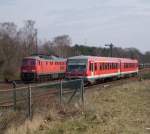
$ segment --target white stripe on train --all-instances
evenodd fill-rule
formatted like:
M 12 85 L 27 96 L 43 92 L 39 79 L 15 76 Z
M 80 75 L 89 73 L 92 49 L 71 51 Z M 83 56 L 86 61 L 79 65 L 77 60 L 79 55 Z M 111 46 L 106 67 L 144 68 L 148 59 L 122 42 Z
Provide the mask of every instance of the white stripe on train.
M 92 78 L 104 78 L 108 77 L 121 75 L 133 73 L 138 73 L 138 69 L 137 71 L 133 71 L 123 72 L 120 73 L 120 72 L 117 73 L 105 74 L 96 75 L 90 76 L 85 77 L 89 79 Z

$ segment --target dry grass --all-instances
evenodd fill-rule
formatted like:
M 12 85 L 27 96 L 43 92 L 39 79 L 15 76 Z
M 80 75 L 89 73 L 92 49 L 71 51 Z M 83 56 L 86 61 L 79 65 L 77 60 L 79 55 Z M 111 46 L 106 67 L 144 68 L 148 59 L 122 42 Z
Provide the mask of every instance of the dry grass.
M 135 82 L 129 84 L 125 84 L 121 86 L 114 87 L 109 89 L 96 91 L 91 92 L 91 91 L 86 92 L 86 101 L 84 109 L 80 109 L 80 105 L 76 104 L 73 106 L 64 107 L 64 109 L 60 109 L 53 107 L 43 117 L 39 116 L 35 116 L 32 122 L 27 121 L 22 125 L 18 127 L 13 126 L 7 130 L 6 134 L 77 134 L 81 133 L 86 134 L 140 134 L 149 134 L 150 132 L 149 127 L 150 129 L 150 117 L 149 119 L 150 111 L 150 82 L 148 79 L 147 81 Z
M 26 120 L 24 124 L 18 127 L 17 127 L 13 125 L 6 131 L 6 134 L 28 134 L 32 133 L 39 128 L 43 121 L 43 118 L 40 116 L 35 116 L 32 121 L 28 120 Z

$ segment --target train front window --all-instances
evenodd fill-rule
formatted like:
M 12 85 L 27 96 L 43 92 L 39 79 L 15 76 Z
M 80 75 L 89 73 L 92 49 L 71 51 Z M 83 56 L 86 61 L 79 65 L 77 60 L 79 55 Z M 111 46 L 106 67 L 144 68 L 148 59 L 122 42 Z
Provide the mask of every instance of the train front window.
M 34 66 L 36 64 L 36 60 L 29 59 L 31 60 L 28 59 L 24 59 L 22 63 L 23 66 Z
M 68 65 L 68 71 L 75 71 L 73 70 L 84 71 L 86 69 L 86 65 Z

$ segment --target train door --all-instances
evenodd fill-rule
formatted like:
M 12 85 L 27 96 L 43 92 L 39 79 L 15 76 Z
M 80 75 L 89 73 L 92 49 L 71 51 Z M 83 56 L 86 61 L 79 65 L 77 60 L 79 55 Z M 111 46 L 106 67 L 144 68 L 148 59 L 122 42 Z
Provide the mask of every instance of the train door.
M 94 62 L 92 62 L 90 63 L 91 69 L 91 76 L 94 76 Z

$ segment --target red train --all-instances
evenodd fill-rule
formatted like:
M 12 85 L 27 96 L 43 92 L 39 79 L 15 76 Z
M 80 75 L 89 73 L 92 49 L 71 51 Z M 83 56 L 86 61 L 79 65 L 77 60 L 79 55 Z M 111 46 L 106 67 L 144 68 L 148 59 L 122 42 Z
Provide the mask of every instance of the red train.
M 101 80 L 107 78 L 111 78 L 115 77 L 117 78 L 136 75 L 138 74 L 138 62 L 139 61 L 130 59 L 122 58 L 116 58 L 104 57 L 86 56 L 76 56 L 74 57 L 68 58 L 67 64 L 67 68 L 66 77 L 68 79 L 82 78 L 87 81 L 89 82 L 93 82 L 99 80 Z
M 25 57 L 22 62 L 21 71 L 21 79 L 24 81 L 37 81 L 45 79 L 49 80 L 52 79 L 64 78 L 66 70 L 66 62 L 67 60 L 65 59 L 52 56 L 39 55 L 35 56 Z

